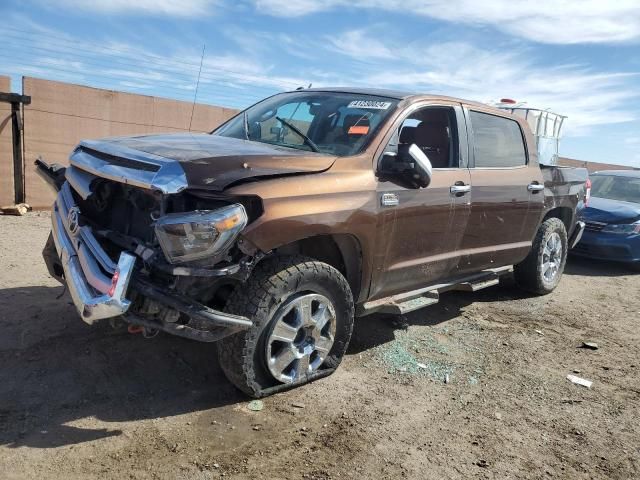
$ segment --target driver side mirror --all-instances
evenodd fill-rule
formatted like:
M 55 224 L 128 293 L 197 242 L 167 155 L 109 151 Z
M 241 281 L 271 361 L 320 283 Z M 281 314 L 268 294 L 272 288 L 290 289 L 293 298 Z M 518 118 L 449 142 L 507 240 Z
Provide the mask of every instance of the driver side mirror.
M 408 150 L 408 154 L 414 162 L 413 177 L 417 184 L 422 188 L 428 187 L 431 182 L 432 176 L 432 164 L 427 156 L 416 144 L 412 144 Z
M 278 126 L 272 126 L 270 129 L 270 133 L 275 137 L 276 141 L 280 142 L 284 142 L 284 137 L 288 134 L 288 130 L 286 127 Z
M 431 182 L 432 176 L 432 165 L 426 154 L 415 144 L 411 144 L 409 148 L 402 153 L 390 152 L 385 152 L 381 161 L 380 166 L 379 174 L 397 179 L 409 184 L 413 188 L 427 188 Z

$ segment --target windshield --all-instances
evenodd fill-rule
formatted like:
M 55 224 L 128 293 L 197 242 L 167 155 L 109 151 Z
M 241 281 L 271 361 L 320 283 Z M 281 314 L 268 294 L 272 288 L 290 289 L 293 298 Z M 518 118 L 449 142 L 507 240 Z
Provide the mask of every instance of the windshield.
M 628 177 L 609 175 L 595 175 L 591 177 L 592 183 L 591 196 L 614 200 L 623 201 L 640 204 L 640 178 Z
M 348 156 L 360 153 L 397 105 L 399 100 L 385 97 L 343 93 L 301 91 L 276 95 L 253 106 L 238 115 L 214 131 L 215 135 L 244 139 L 303 150 L 316 151 L 339 156 Z

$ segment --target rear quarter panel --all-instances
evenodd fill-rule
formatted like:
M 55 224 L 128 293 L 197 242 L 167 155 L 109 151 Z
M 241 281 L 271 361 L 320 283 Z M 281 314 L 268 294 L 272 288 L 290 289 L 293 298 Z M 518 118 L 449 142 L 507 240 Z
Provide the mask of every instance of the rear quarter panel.
M 545 188 L 545 202 L 543 218 L 553 209 L 560 207 L 570 209 L 572 213 L 569 225 L 568 233 L 571 234 L 575 226 L 578 216 L 578 212 L 583 208 L 586 191 L 586 182 L 588 178 L 588 171 L 583 168 L 548 166 L 541 166 Z

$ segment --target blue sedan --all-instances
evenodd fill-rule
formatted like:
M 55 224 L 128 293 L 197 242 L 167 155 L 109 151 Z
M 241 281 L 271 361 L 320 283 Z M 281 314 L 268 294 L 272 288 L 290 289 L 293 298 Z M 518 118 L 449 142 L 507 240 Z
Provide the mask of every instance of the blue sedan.
M 640 171 L 616 171 L 612 170 L 598 172 L 591 175 L 592 186 L 590 199 L 587 206 L 582 213 L 582 219 L 586 224 L 582 238 L 572 252 L 577 255 L 599 259 L 633 263 L 640 266 Z

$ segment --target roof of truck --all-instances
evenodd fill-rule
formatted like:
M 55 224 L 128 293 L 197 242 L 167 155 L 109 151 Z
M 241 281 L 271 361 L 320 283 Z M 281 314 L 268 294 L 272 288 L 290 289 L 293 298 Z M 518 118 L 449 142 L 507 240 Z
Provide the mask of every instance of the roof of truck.
M 378 96 L 392 98 L 402 100 L 413 97 L 420 98 L 439 99 L 470 104 L 480 105 L 484 107 L 489 106 L 479 102 L 447 96 L 430 94 L 426 93 L 376 88 L 352 87 L 318 87 L 299 90 L 295 91 L 329 92 L 356 94 Z
M 400 100 L 417 95 L 415 93 L 404 91 L 388 89 L 372 88 L 344 87 L 321 87 L 319 88 L 314 88 L 304 89 L 304 91 L 329 92 L 333 92 L 368 95 L 388 97 L 389 98 L 394 98 Z

